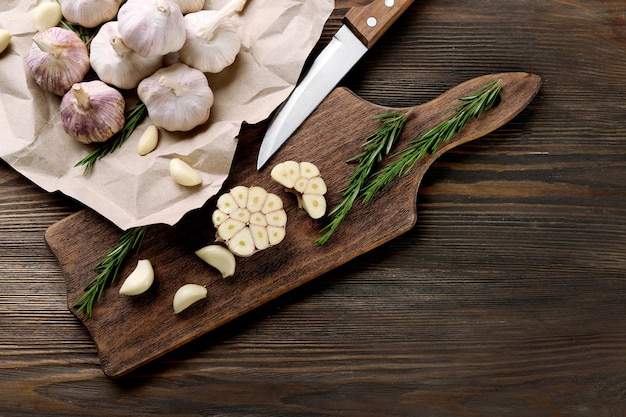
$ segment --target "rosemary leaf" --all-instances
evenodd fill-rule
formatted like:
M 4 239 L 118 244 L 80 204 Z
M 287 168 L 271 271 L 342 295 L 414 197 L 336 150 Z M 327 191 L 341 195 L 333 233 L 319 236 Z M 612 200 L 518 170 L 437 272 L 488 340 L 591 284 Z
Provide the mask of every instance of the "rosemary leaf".
M 85 292 L 74 305 L 78 312 L 84 311 L 91 318 L 94 304 L 100 300 L 106 288 L 114 283 L 117 276 L 124 262 L 130 254 L 138 252 L 140 248 L 148 226 L 141 226 L 126 230 L 119 237 L 113 249 L 95 266 L 94 270 L 97 274 L 84 288 Z
M 341 202 L 329 212 L 329 216 L 333 217 L 331 221 L 322 230 L 322 236 L 316 240 L 315 244 L 320 245 L 325 244 L 347 215 L 361 191 L 363 185 L 367 183 L 374 168 L 391 150 L 393 146 L 400 134 L 406 122 L 407 117 L 404 113 L 392 112 L 375 116 L 373 119 L 381 121 L 382 125 L 378 130 L 367 138 L 364 144 L 362 153 L 348 160 L 348 162 L 356 162 L 357 166 L 349 178 L 349 185 L 340 192 L 343 198 Z
M 408 148 L 395 154 L 397 159 L 378 171 L 363 189 L 362 194 L 364 202 L 370 202 L 376 194 L 389 184 L 393 179 L 407 174 L 418 161 L 429 153 L 433 153 L 444 143 L 450 140 L 454 134 L 462 130 L 470 119 L 479 117 L 487 110 L 494 106 L 502 88 L 500 80 L 494 80 L 479 89 L 473 95 L 460 97 L 460 103 L 447 111 L 453 115 L 428 131 L 424 132 L 419 138 L 411 143 Z
M 105 142 L 101 144 L 93 151 L 75 165 L 76 167 L 80 166 L 84 166 L 83 175 L 87 175 L 91 170 L 97 161 L 118 149 L 131 135 L 135 129 L 147 115 L 147 109 L 144 103 L 140 102 L 128 111 L 125 117 L 125 124 L 121 131 Z

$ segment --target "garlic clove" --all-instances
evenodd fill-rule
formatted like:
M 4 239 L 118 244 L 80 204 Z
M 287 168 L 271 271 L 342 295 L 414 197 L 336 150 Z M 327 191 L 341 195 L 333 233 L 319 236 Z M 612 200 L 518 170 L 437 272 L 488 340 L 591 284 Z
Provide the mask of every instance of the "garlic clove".
M 93 69 L 102 81 L 122 89 L 132 89 L 138 86 L 139 82 L 162 67 L 163 58 L 159 56 L 146 58 L 140 55 L 126 45 L 118 29 L 118 21 L 113 21 L 103 24 L 90 43 L 90 63 Z
M 125 123 L 125 101 L 120 92 L 101 81 L 96 80 L 87 82 L 77 83 L 63 96 L 60 106 L 60 112 L 63 127 L 67 134 L 78 141 L 86 144 L 106 141 L 123 128 Z
M 187 163 L 178 158 L 171 158 L 169 166 L 170 174 L 174 181 L 182 186 L 191 187 L 200 185 L 202 183 L 202 179 L 199 173 Z
M 282 185 L 286 188 L 293 188 L 296 182 L 300 176 L 300 166 L 298 162 L 294 161 L 286 161 L 278 164 L 271 170 L 270 175 L 273 180 L 278 183 Z
M 50 2 L 41 3 L 32 10 L 31 14 L 34 26 L 37 31 L 43 31 L 56 26 L 60 23 L 63 17 L 61 5 L 56 1 L 48 1 Z
M 246 208 L 239 208 L 229 215 L 231 216 L 230 217 L 244 223 L 249 223 L 250 221 L 251 215 L 250 211 Z
M 274 246 L 278 244 L 283 241 L 286 235 L 286 230 L 284 227 L 274 226 L 268 226 L 267 229 L 270 246 Z
M 205 262 L 218 270 L 224 279 L 233 275 L 234 275 L 236 267 L 236 260 L 232 252 L 223 246 L 219 245 L 208 245 L 196 251 L 195 254 Z
M 237 186 L 231 189 L 229 194 L 234 198 L 238 206 L 242 208 L 245 208 L 247 204 L 249 191 L 249 188 L 244 186 Z
M 268 193 L 265 189 L 261 187 L 256 186 L 249 189 L 248 198 L 246 205 L 247 209 L 251 212 L 257 212 L 262 210 L 265 201 L 268 195 Z
M 0 29 L 0 54 L 6 50 L 11 40 L 12 36 L 11 32 L 5 29 Z
M 250 230 L 254 243 L 255 248 L 258 250 L 262 250 L 267 249 L 270 245 L 269 238 L 267 230 L 267 227 L 258 225 L 254 225 L 250 224 Z
M 301 198 L 301 203 L 302 207 L 312 219 L 319 219 L 324 216 L 327 206 L 325 198 L 323 195 L 315 194 L 303 194 Z
M 58 0 L 61 6 L 63 16 L 70 22 L 75 23 L 86 28 L 94 28 L 99 25 L 113 19 L 117 13 L 123 0 Z
M 237 233 L 246 227 L 246 223 L 240 221 L 236 219 L 230 218 L 220 224 L 218 228 L 218 232 L 219 240 L 226 242 L 233 238 Z
M 146 129 L 142 134 L 138 142 L 137 150 L 139 155 L 144 156 L 150 153 L 155 150 L 158 143 L 159 135 L 158 128 L 154 125 L 149 125 Z
M 236 255 L 242 257 L 248 257 L 254 254 L 257 250 L 251 231 L 249 227 L 245 227 L 232 237 L 228 242 L 228 247 L 231 252 Z
M 251 213 L 249 222 L 252 227 L 252 225 L 259 226 L 267 226 L 267 218 L 265 214 L 259 211 L 260 212 Z
M 27 58 L 27 69 L 30 75 L 41 88 L 62 97 L 75 83 L 81 82 L 90 68 L 89 57 L 86 45 L 77 34 L 70 30 L 58 27 L 53 27 L 37 33 L 32 38 L 33 42 Z
M 303 193 L 308 194 L 324 195 L 327 191 L 327 187 L 324 180 L 319 176 L 309 179 Z
M 282 199 L 276 195 L 270 193 L 266 198 L 266 199 L 261 210 L 262 213 L 266 214 L 283 208 L 283 204 Z
M 307 161 L 303 161 L 299 163 L 300 169 L 300 177 L 304 178 L 309 179 L 320 176 L 320 172 L 318 167 L 312 163 Z
M 219 226 L 220 225 L 229 218 L 229 217 L 228 213 L 226 213 L 218 209 L 217 209 L 213 212 L 212 217 L 212 222 L 215 226 Z
M 138 260 L 137 265 L 133 272 L 125 279 L 118 292 L 123 295 L 132 296 L 139 295 L 145 292 L 152 286 L 154 279 L 154 271 L 151 263 L 148 259 Z
M 268 225 L 274 226 L 283 227 L 286 225 L 287 220 L 287 216 L 285 210 L 281 209 L 267 214 L 266 218 Z
M 169 131 L 188 131 L 206 122 L 209 118 L 214 96 L 205 74 L 182 63 L 177 63 L 165 68 L 160 69 L 150 76 L 141 81 L 138 86 L 137 92 L 140 99 L 146 106 L 150 118 L 155 125 Z
M 193 304 L 201 300 L 206 298 L 208 293 L 206 287 L 196 284 L 185 284 L 177 290 L 173 298 L 173 309 L 175 314 L 178 314 L 183 311 L 189 307 Z
M 221 195 L 218 199 L 217 204 L 216 203 L 218 209 L 223 212 L 229 214 L 235 211 L 239 206 L 234 196 L 230 193 L 226 193 Z
M 169 53 L 178 51 L 184 45 L 186 36 L 183 14 L 175 1 L 167 0 L 128 0 L 119 10 L 118 17 L 119 31 L 127 45 L 140 55 L 146 57 L 163 56 Z

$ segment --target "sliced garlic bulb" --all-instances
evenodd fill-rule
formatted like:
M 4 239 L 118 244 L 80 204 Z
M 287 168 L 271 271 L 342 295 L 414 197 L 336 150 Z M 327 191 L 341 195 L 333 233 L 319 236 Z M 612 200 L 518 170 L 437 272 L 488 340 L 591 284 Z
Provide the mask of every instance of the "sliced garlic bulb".
M 85 144 L 105 141 L 121 130 L 125 123 L 125 100 L 119 91 L 99 80 L 77 83 L 64 95 L 60 105 L 61 120 L 65 131 L 73 138 Z
M 58 0 L 61 5 L 63 15 L 68 21 L 87 28 L 93 28 L 114 18 L 118 12 L 122 0 Z
M 241 42 L 236 29 L 228 17 L 245 4 L 245 0 L 231 0 L 228 4 L 218 11 L 210 10 L 204 10 L 194 13 L 190 13 L 185 16 L 186 40 L 184 45 L 179 52 L 179 59 L 186 64 L 203 72 L 214 73 L 219 73 L 234 62 L 241 49 Z
M 185 27 L 183 15 L 175 0 L 128 0 L 120 9 L 118 15 L 118 29 L 126 45 L 144 57 L 163 56 L 169 53 L 178 51 L 185 42 Z
M 53 27 L 33 35 L 33 42 L 27 58 L 27 68 L 30 75 L 41 88 L 62 97 L 75 83 L 82 81 L 90 68 L 89 57 L 86 45 L 77 34 L 70 30 L 58 27 Z
M 184 14 L 195 12 L 202 10 L 205 4 L 205 0 L 175 0 L 181 11 Z
M 58 25 L 63 18 L 61 6 L 57 1 L 49 1 L 47 2 L 41 3 L 33 9 L 31 13 L 34 26 L 37 31 L 42 31 Z
M 325 182 L 320 175 L 319 169 L 313 164 L 309 162 L 284 161 L 276 165 L 272 170 L 270 174 L 271 178 L 276 182 L 282 185 L 288 190 L 296 194 L 298 201 L 298 206 L 304 209 L 311 218 L 318 219 L 324 216 L 327 206 L 325 196 L 327 189 Z
M 262 187 L 253 187 L 237 186 L 219 197 L 216 204 L 216 209 L 212 216 L 212 221 L 217 230 L 216 235 L 218 241 L 223 241 L 234 255 L 242 257 L 248 257 L 259 251 L 278 244 L 284 239 L 287 216 L 283 208 L 282 200 L 276 195 L 268 192 Z
M 169 131 L 188 131 L 204 123 L 208 120 L 214 97 L 205 74 L 184 64 L 178 63 L 159 70 L 140 82 L 137 90 L 140 100 L 146 105 L 150 119 L 155 125 Z
M 162 56 L 148 57 L 143 57 L 127 46 L 119 33 L 117 20 L 103 24 L 90 43 L 90 62 L 93 69 L 102 81 L 122 89 L 131 89 L 137 87 L 140 81 L 162 67 Z

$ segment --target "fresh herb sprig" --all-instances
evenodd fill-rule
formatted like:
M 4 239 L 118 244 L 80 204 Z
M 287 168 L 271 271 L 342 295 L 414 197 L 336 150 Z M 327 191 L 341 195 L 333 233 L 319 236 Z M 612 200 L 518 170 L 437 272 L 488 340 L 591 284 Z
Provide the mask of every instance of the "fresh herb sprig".
M 97 161 L 119 148 L 131 135 L 135 129 L 147 115 L 147 109 L 144 103 L 140 102 L 128 111 L 125 117 L 125 124 L 121 131 L 117 133 L 111 138 L 101 144 L 93 151 L 75 165 L 76 167 L 80 166 L 84 166 L 83 175 L 87 175 L 91 170 Z
M 367 203 L 394 179 L 407 174 L 418 161 L 429 153 L 434 153 L 442 143 L 449 141 L 453 135 L 463 129 L 470 119 L 479 117 L 487 110 L 493 107 L 496 103 L 502 88 L 501 80 L 494 80 L 481 87 L 473 95 L 459 97 L 460 103 L 447 111 L 454 114 L 433 128 L 425 132 L 416 140 L 411 143 L 408 148 L 394 155 L 398 158 L 386 166 L 375 174 L 372 179 L 362 191 L 363 200 Z
M 86 28 L 72 23 L 63 18 L 61 21 L 61 26 L 66 29 L 70 30 L 76 33 L 85 44 L 89 48 L 91 42 L 97 33 L 99 27 L 93 28 Z
M 356 167 L 349 178 L 349 185 L 340 191 L 343 200 L 333 209 L 328 213 L 333 219 L 322 229 L 323 235 L 314 242 L 320 246 L 327 242 L 351 209 L 355 201 L 359 196 L 363 187 L 368 181 L 376 166 L 391 150 L 402 130 L 407 120 L 407 114 L 396 112 L 391 112 L 375 116 L 373 119 L 381 121 L 382 125 L 379 129 L 367 138 L 363 146 L 363 152 L 347 161 L 357 163 Z
M 94 270 L 97 274 L 84 288 L 85 292 L 74 305 L 78 312 L 84 311 L 91 318 L 94 304 L 100 300 L 106 288 L 114 283 L 117 276 L 124 262 L 128 256 L 139 251 L 148 226 L 138 226 L 140 227 L 131 228 L 123 232 L 118 239 L 115 245 L 106 256 L 95 266 Z

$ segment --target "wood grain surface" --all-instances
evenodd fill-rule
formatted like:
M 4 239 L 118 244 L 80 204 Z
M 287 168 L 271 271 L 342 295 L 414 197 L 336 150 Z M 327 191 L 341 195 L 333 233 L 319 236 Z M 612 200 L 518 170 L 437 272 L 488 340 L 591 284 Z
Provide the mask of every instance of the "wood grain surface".
M 375 105 L 360 99 L 348 90 L 339 88 L 332 92 L 274 157 L 269 166 L 260 171 L 255 168 L 258 155 L 257 137 L 242 134 L 233 164 L 232 174 L 224 185 L 225 191 L 237 186 L 260 187 L 282 198 L 287 216 L 287 236 L 280 244 L 249 257 L 237 259 L 235 275 L 228 280 L 198 259 L 194 252 L 204 246 L 215 243 L 215 229 L 211 224 L 211 215 L 215 208 L 215 199 L 210 200 L 204 207 L 191 213 L 175 227 L 151 227 L 139 253 L 129 258 L 120 272 L 120 278 L 108 289 L 90 317 L 83 313 L 77 314 L 75 303 L 84 293 L 84 288 L 94 277 L 94 268 L 106 255 L 120 235 L 120 230 L 91 210 L 84 210 L 52 225 L 45 233 L 46 241 L 59 261 L 66 278 L 69 308 L 86 326 L 96 343 L 104 372 L 111 377 L 119 377 L 206 333 L 391 240 L 411 229 L 416 221 L 416 201 L 420 182 L 432 163 L 446 151 L 492 132 L 512 119 L 528 105 L 539 90 L 541 80 L 535 75 L 517 72 L 484 75 L 465 82 L 427 103 L 406 109 L 394 109 Z M 292 160 L 313 162 L 320 170 L 329 190 L 326 197 L 329 206 L 334 207 L 340 203 L 339 190 L 344 189 L 355 165 L 345 162 L 360 153 L 366 137 L 379 128 L 374 116 L 400 110 L 409 116 L 396 149 L 405 149 L 421 134 L 449 117 L 449 111 L 460 103 L 458 98 L 471 95 L 492 81 L 500 83 L 502 90 L 496 106 L 468 124 L 433 154 L 423 159 L 406 175 L 390 184 L 380 197 L 368 204 L 357 204 L 329 242 L 322 246 L 314 245 L 326 220 L 315 221 L 299 209 L 295 198 L 272 180 L 269 172 L 277 162 Z M 155 270 L 155 283 L 146 294 L 131 298 L 118 294 L 123 278 L 132 272 L 139 259 L 149 259 Z M 195 304 L 181 314 L 174 315 L 172 305 L 173 296 L 180 287 L 189 283 L 205 286 L 208 292 L 207 299 Z
M 524 112 L 496 132 L 447 152 L 426 172 L 417 203 L 418 222 L 409 232 L 115 381 L 103 375 L 94 342 L 80 321 L 67 308 L 64 274 L 43 238 L 49 226 L 83 208 L 65 196 L 43 192 L 0 161 L 0 415 L 5 416 L 386 416 L 621 416 L 626 414 L 626 113 L 623 95 L 626 78 L 626 6 L 622 0 L 555 1 L 521 0 L 516 2 L 439 0 L 415 2 L 341 83 L 366 100 L 386 107 L 407 107 L 427 102 L 452 86 L 485 73 L 524 71 L 541 75 L 543 83 L 539 94 Z M 349 6 L 369 2 L 338 0 L 317 50 L 327 43 Z M 250 127 L 250 135 L 262 136 L 264 124 Z

